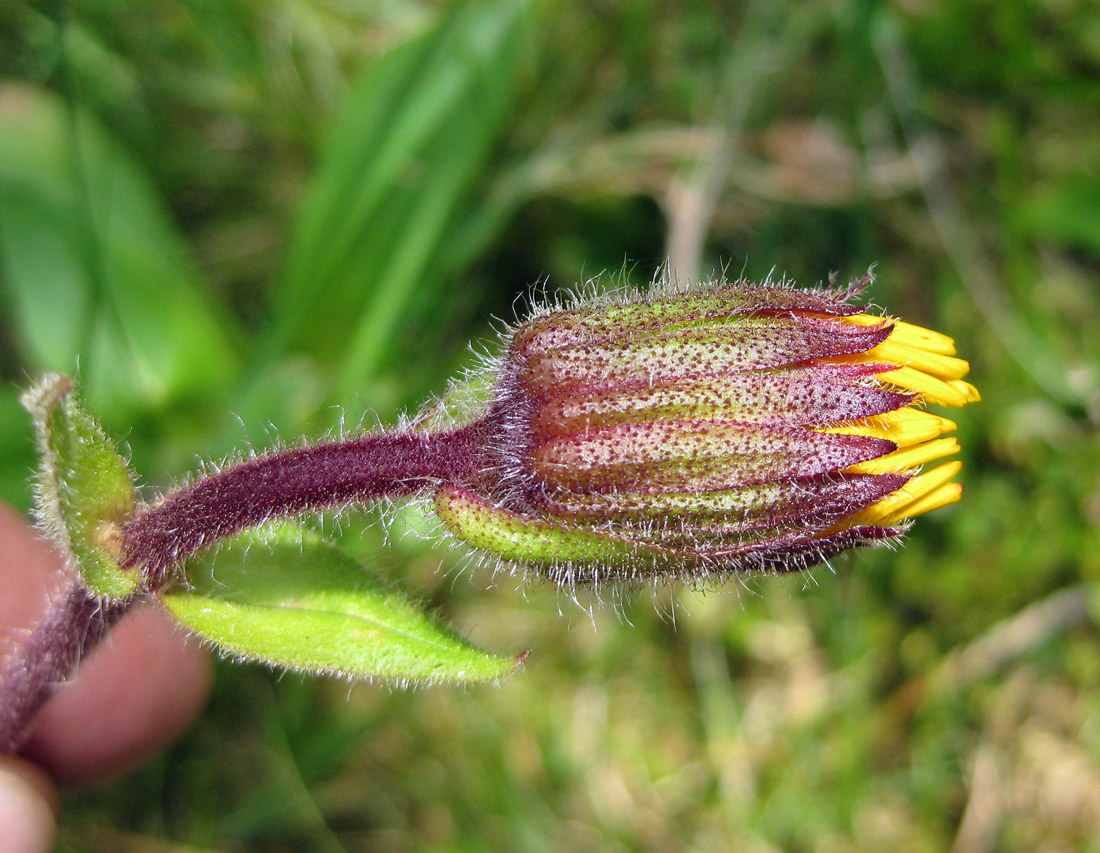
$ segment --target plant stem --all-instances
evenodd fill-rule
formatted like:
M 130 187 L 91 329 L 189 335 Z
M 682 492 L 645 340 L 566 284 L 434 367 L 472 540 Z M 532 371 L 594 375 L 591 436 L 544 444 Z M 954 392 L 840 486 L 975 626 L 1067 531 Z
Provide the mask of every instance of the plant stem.
M 0 674 L 0 755 L 17 753 L 31 732 L 34 716 L 58 686 L 72 675 L 83 656 L 99 642 L 140 597 L 133 597 L 120 601 L 105 603 L 88 591 L 81 581 L 75 579 L 60 593 L 50 611 L 34 630 L 24 646 L 11 655 L 4 670 Z
M 492 439 L 500 417 L 492 415 L 453 431 L 432 434 L 407 431 L 369 435 L 351 440 L 276 451 L 204 476 L 139 510 L 122 525 L 119 565 L 139 572 L 144 595 L 160 591 L 172 578 L 172 569 L 200 549 L 243 530 L 279 518 L 387 497 L 401 497 L 442 481 L 467 485 L 492 463 Z M 83 655 L 92 649 L 143 594 L 117 601 L 103 601 L 89 592 L 80 580 L 74 580 L 0 674 L 0 754 L 16 752 L 30 735 L 32 719 L 59 683 L 70 677 Z
M 487 443 L 494 426 L 488 417 L 461 429 L 435 434 L 400 432 L 369 435 L 349 441 L 324 443 L 270 453 L 201 478 L 136 513 L 123 527 L 121 566 L 140 570 L 147 589 L 161 588 L 172 568 L 200 549 L 237 532 L 276 519 L 380 498 L 405 496 L 436 482 L 467 482 L 487 463 Z

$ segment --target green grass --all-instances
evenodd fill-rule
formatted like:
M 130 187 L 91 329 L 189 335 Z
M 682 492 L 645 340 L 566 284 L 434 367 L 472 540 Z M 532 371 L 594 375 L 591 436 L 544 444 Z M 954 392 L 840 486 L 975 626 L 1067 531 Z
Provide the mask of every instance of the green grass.
M 985 400 L 959 414 L 966 494 L 960 504 L 919 521 L 903 550 L 862 552 L 801 578 L 751 580 L 703 595 L 681 590 L 627 594 L 602 604 L 471 570 L 413 537 L 382 547 L 377 526 L 345 524 L 344 540 L 382 576 L 418 597 L 478 645 L 504 654 L 533 649 L 524 672 L 499 688 L 398 691 L 223 665 L 210 708 L 185 740 L 147 767 L 102 789 L 67 793 L 61 824 L 64 850 L 878 850 L 1095 849 L 1100 832 L 1100 181 L 1100 23 L 1086 6 L 1030 3 L 777 5 L 493 3 L 417 4 L 206 2 L 79 2 L 0 7 L 0 496 L 25 509 L 32 445 L 16 391 L 45 369 L 79 370 L 91 405 L 152 486 L 170 483 L 205 458 L 358 421 L 412 410 L 470 361 L 468 340 L 492 341 L 491 316 L 512 320 L 515 300 L 540 281 L 565 287 L 605 271 L 644 286 L 680 235 L 679 267 L 760 277 L 775 269 L 808 284 L 878 266 L 872 298 L 897 314 L 955 335 Z

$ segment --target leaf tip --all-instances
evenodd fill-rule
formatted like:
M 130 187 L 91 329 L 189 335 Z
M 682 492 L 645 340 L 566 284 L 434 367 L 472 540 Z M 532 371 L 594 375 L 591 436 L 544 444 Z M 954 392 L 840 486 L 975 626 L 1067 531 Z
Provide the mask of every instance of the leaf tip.
M 122 599 L 131 595 L 141 582 L 137 574 L 119 566 L 121 551 L 120 523 L 131 515 L 134 503 L 133 480 L 126 463 L 118 453 L 114 445 L 77 399 L 75 381 L 64 374 L 49 373 L 24 393 L 20 400 L 32 417 L 39 454 L 35 515 L 39 526 L 58 546 L 69 566 L 95 595 L 108 599 Z
M 22 393 L 20 397 L 20 401 L 24 408 L 36 419 L 44 419 L 52 409 L 75 390 L 75 381 L 67 375 L 56 373 L 49 373 L 33 386 Z

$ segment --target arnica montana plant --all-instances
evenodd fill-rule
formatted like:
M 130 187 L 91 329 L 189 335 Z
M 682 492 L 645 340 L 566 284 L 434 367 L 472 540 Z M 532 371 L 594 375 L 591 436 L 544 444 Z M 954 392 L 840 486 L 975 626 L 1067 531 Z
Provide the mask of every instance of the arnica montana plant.
M 912 518 L 959 499 L 958 461 L 942 461 L 957 450 L 952 421 L 924 409 L 929 404 L 959 407 L 980 399 L 949 337 L 869 312 L 853 303 L 869 283 L 867 277 L 849 288 L 806 291 L 784 285 L 716 284 L 686 288 L 659 283 L 647 293 L 621 292 L 542 309 L 508 335 L 488 368 L 490 393 L 465 424 L 432 431 L 417 425 L 271 452 L 224 467 L 144 505 L 136 499 L 128 466 L 74 400 L 65 377 L 50 376 L 24 398 L 36 420 L 42 457 L 38 509 L 40 523 L 69 558 L 75 581 L 67 599 L 28 642 L 25 658 L 0 676 L 0 750 L 17 742 L 28 715 L 59 677 L 66 677 L 87 643 L 96 641 L 133 602 L 157 596 L 184 625 L 229 653 L 294 668 L 392 680 L 491 680 L 511 671 L 512 661 L 467 654 L 453 635 L 432 634 L 418 651 L 409 647 L 423 627 L 414 608 L 363 586 L 361 571 L 306 529 L 270 526 L 292 516 L 415 494 L 431 499 L 444 529 L 487 561 L 565 584 L 675 580 L 699 584 L 737 573 L 799 571 L 854 546 L 897 541 Z M 229 555 L 209 596 L 199 588 L 212 571 L 204 562 L 219 542 Z M 455 643 L 453 660 L 439 650 Z
M 958 451 L 951 421 L 922 409 L 926 403 L 960 406 L 979 399 L 950 338 L 922 328 L 865 313 L 848 302 L 868 283 L 865 279 L 843 295 L 771 286 L 720 285 L 674 294 L 663 288 L 645 298 L 630 294 L 545 312 L 516 329 L 498 365 L 495 398 L 484 419 L 491 427 L 485 462 L 472 480 L 441 484 L 435 497 L 439 515 L 454 536 L 474 547 L 547 574 L 560 583 L 669 577 L 690 581 L 712 573 L 801 570 L 851 546 L 896 539 L 912 517 L 959 499 L 962 486 L 952 481 L 962 463 L 948 462 L 922 469 Z

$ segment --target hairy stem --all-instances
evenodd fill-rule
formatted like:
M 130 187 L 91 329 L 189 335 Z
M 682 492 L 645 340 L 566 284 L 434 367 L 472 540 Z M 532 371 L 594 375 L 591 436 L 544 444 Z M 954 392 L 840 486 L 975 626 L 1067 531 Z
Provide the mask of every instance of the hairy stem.
M 435 434 L 394 432 L 273 452 L 204 476 L 138 511 L 122 525 L 119 563 L 140 573 L 144 594 L 156 593 L 170 582 L 173 568 L 194 553 L 220 539 L 274 519 L 388 497 L 405 496 L 440 481 L 469 484 L 489 463 L 496 419 L 491 416 L 459 429 Z M 93 648 L 141 595 L 107 603 L 97 598 L 77 579 L 65 590 L 22 648 L 16 651 L 0 674 L 0 754 L 17 752 L 29 734 L 34 715 L 59 684 L 71 676 L 82 656 Z
M 201 478 L 138 512 L 123 526 L 121 565 L 141 571 L 147 590 L 163 586 L 172 568 L 197 551 L 225 537 L 275 519 L 380 498 L 408 495 L 438 481 L 465 482 L 485 463 L 486 441 L 493 427 L 487 418 L 460 429 L 438 434 L 403 432 L 370 435 L 351 440 L 290 449 L 264 455 Z
M 36 713 L 60 684 L 71 677 L 82 657 L 101 640 L 138 599 L 132 597 L 123 601 L 105 603 L 90 593 L 80 580 L 74 580 L 59 594 L 49 613 L 34 630 L 25 645 L 12 654 L 0 674 L 0 755 L 17 753 L 31 732 L 31 724 Z

